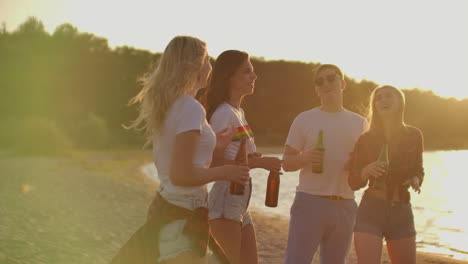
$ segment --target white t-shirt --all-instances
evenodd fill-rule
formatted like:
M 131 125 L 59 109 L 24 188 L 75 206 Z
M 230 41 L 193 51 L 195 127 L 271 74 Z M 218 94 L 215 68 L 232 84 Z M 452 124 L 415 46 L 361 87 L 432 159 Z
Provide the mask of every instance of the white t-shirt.
M 316 174 L 312 173 L 312 166 L 308 165 L 300 170 L 299 183 L 295 191 L 318 195 L 338 195 L 348 199 L 354 199 L 354 193 L 348 185 L 348 171 L 343 167 L 349 158 L 350 153 L 353 151 L 354 145 L 360 136 L 367 130 L 368 126 L 366 119 L 359 115 L 349 111 L 345 110 L 335 113 L 324 112 L 317 107 L 308 111 L 303 112 L 296 117 L 291 126 L 286 142 L 287 145 L 301 152 L 311 150 L 315 147 L 319 131 L 323 129 L 323 141 L 325 150 L 324 157 L 324 169 L 322 174 Z
M 245 118 L 244 110 L 241 108 L 238 109 L 228 103 L 224 102 L 214 111 L 210 119 L 210 124 L 214 131 L 218 131 L 224 129 L 228 127 L 237 131 L 233 137 L 231 142 L 226 148 L 224 152 L 224 160 L 234 160 L 237 154 L 240 144 L 240 140 L 242 136 L 248 136 L 247 145 L 247 153 L 252 153 L 256 151 L 256 147 L 254 141 L 253 133 L 248 124 Z
M 186 187 L 173 185 L 170 178 L 169 174 L 172 162 L 178 162 L 171 159 L 173 153 L 176 135 L 192 130 L 199 130 L 201 135 L 199 144 L 198 144 L 193 162 L 194 167 L 201 168 L 208 168 L 211 162 L 213 152 L 216 142 L 216 137 L 206 119 L 206 113 L 201 104 L 192 97 L 188 95 L 183 95 L 174 102 L 167 115 L 161 135 L 155 138 L 153 142 L 153 151 L 155 163 L 160 181 L 160 194 L 167 200 L 172 203 L 189 209 L 193 209 L 202 205 L 206 205 L 207 193 L 207 189 L 206 185 Z M 191 201 L 190 205 L 187 201 Z

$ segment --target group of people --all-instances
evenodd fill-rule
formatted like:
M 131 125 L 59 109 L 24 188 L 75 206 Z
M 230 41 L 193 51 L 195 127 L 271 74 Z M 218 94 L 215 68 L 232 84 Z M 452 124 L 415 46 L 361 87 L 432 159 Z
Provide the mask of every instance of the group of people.
M 424 174 L 422 163 L 423 139 L 421 131 L 404 123 L 405 98 L 401 90 L 388 85 L 376 87 L 371 96 L 369 122 L 363 117 L 343 108 L 343 91 L 346 86 L 343 73 L 337 65 L 321 64 L 314 72 L 315 90 L 321 101 L 320 106 L 299 114 L 292 123 L 285 145 L 283 159 L 265 156 L 256 151 L 254 137 L 241 106 L 244 97 L 253 93 L 257 76 L 246 52 L 235 50 L 227 50 L 218 56 L 212 68 L 205 41 L 189 36 L 177 36 L 170 41 L 158 62 L 158 66 L 144 77 L 142 90 L 130 101 L 139 105 L 139 115 L 130 127 L 144 130 L 148 145 L 152 143 L 155 163 L 160 181 L 160 186 L 149 208 L 146 223 L 133 235 L 112 260 L 112 264 L 125 263 L 222 263 L 243 264 L 258 263 L 257 244 L 253 221 L 248 209 L 252 188 L 249 171 L 253 167 L 276 172 L 300 170 L 299 181 L 291 211 L 285 263 L 290 264 L 310 263 L 319 245 L 321 263 L 344 263 L 350 248 L 353 232 L 358 263 L 380 263 L 384 237 L 392 263 L 416 263 L 415 229 L 410 200 L 409 187 L 419 192 Z M 243 137 L 247 139 L 248 163 L 240 165 L 234 161 Z M 384 144 L 388 150 L 390 165 L 386 166 L 377 160 Z M 358 207 L 354 199 L 354 191 L 368 186 Z M 231 194 L 230 183 L 244 185 L 243 195 Z M 324 151 L 314 149 L 320 130 L 323 134 Z M 312 172 L 312 167 L 323 163 L 323 173 Z M 383 188 L 377 186 L 376 181 L 384 182 Z M 207 185 L 214 181 L 212 189 L 208 190 Z

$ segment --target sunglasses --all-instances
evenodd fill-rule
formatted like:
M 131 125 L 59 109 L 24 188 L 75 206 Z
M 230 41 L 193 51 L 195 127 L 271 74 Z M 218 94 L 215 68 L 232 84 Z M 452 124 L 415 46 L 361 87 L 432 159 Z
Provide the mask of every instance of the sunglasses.
M 322 86 L 325 82 L 326 80 L 329 83 L 333 82 L 337 77 L 341 79 L 341 78 L 342 77 L 337 74 L 331 74 L 324 77 L 317 78 L 314 82 L 316 86 Z

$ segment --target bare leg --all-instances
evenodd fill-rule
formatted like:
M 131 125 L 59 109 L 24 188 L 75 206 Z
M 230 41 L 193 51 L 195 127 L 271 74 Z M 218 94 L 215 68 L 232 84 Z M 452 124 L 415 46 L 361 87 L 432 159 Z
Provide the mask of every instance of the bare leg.
M 255 232 L 253 224 L 249 224 L 243 227 L 242 227 L 241 250 L 240 259 L 242 264 L 258 264 L 257 246 Z
M 376 264 L 380 263 L 382 250 L 382 238 L 368 233 L 354 232 L 354 241 L 356 253 L 357 254 L 358 264 Z
M 214 237 L 218 242 L 226 254 L 227 257 L 232 264 L 239 264 L 240 259 L 241 245 L 242 237 L 241 226 L 240 222 L 232 220 L 221 218 L 223 219 L 217 219 L 210 221 L 210 225 L 211 231 Z
M 413 237 L 401 239 L 393 240 L 387 240 L 387 247 L 388 251 L 392 264 L 416 264 L 416 246 L 415 237 Z

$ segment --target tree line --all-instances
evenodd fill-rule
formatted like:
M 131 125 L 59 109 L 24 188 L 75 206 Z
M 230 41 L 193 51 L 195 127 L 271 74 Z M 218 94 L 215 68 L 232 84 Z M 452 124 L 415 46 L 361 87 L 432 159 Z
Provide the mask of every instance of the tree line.
M 11 32 L 7 30 L 4 23 L 0 30 L 0 149 L 16 149 L 28 152 L 54 152 L 66 147 L 89 148 L 108 148 L 141 147 L 143 140 L 141 134 L 126 130 L 122 125 L 127 124 L 137 116 L 136 106 L 128 106 L 129 99 L 140 89 L 137 79 L 154 66 L 160 54 L 125 46 L 110 49 L 107 39 L 85 32 L 81 32 L 74 26 L 68 23 L 60 25 L 51 33 L 47 33 L 41 20 L 31 17 Z M 320 63 L 276 60 L 271 61 L 253 57 L 252 62 L 258 76 L 255 93 L 246 99 L 243 106 L 248 120 L 255 134 L 257 145 L 283 145 L 293 119 L 299 113 L 318 105 L 320 99 L 314 94 L 312 72 Z M 440 97 L 432 92 L 415 89 L 403 89 L 406 96 L 406 123 L 419 127 L 424 132 L 426 149 L 438 149 L 468 148 L 468 99 L 461 100 Z M 344 106 L 350 110 L 366 116 L 369 100 L 369 96 L 377 84 L 369 80 L 358 81 L 346 75 L 347 88 L 344 92 Z

